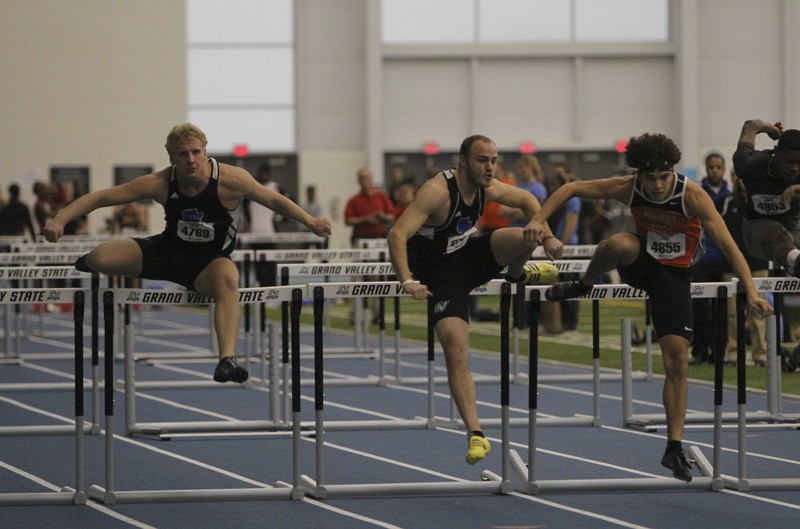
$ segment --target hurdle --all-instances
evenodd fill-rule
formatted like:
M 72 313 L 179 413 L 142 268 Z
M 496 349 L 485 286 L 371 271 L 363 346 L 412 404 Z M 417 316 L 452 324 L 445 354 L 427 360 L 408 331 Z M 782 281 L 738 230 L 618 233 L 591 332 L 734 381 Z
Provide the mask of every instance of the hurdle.
M 745 332 L 745 308 L 746 299 L 742 288 L 737 284 L 737 369 L 737 409 L 738 413 L 737 428 L 737 476 L 723 476 L 726 488 L 744 492 L 767 490 L 800 490 L 800 477 L 779 478 L 775 477 L 752 478 L 748 476 L 747 451 L 747 398 L 745 361 L 746 355 Z M 780 334 L 778 330 L 778 321 L 781 315 L 777 313 L 766 318 L 768 399 L 768 407 L 775 422 L 774 427 L 800 428 L 800 417 L 783 415 L 782 407 L 781 382 L 781 363 L 779 353 Z M 754 279 L 755 287 L 761 292 L 785 293 L 790 292 L 800 292 L 800 282 L 795 278 L 785 278 L 774 277 Z
M 538 337 L 535 330 L 531 326 L 529 376 L 530 380 L 528 397 L 529 413 L 528 448 L 527 461 L 523 461 L 522 457 L 513 449 L 510 453 L 510 464 L 524 488 L 525 493 L 532 495 L 552 493 L 615 492 L 650 491 L 707 490 L 720 491 L 725 487 L 719 472 L 719 464 L 721 448 L 722 358 L 718 356 L 718 364 L 715 374 L 715 403 L 714 464 L 713 469 L 696 446 L 692 446 L 689 451 L 691 456 L 695 458 L 703 475 L 688 484 L 670 477 L 595 479 L 569 479 L 541 480 L 536 478 L 536 444 L 538 396 L 537 371 L 538 359 Z M 528 290 L 530 313 L 532 318 L 538 314 L 541 293 L 535 287 Z M 621 329 L 623 348 L 630 347 L 631 330 L 630 319 L 623 319 Z
M 68 252 L 64 253 L 58 252 L 34 252 L 32 253 L 0 253 L 0 266 L 8 269 L 21 268 L 24 266 L 45 266 L 72 265 L 77 258 L 82 254 Z M 8 322 L 4 329 L 6 350 L 6 355 L 9 355 L 11 350 L 10 339 L 11 333 Z M 19 351 L 19 339 L 16 343 Z M 6 306 L 6 314 L 10 309 Z M 16 332 L 19 338 L 19 328 Z M 19 327 L 18 321 L 16 326 Z
M 338 279 L 343 276 L 376 276 L 380 278 L 394 275 L 393 265 L 387 262 L 370 262 L 366 263 L 348 262 L 336 262 L 332 263 L 322 263 L 280 264 L 279 269 L 282 284 L 290 284 L 293 276 L 301 279 L 326 277 Z M 425 352 L 418 348 L 401 350 L 401 338 L 399 297 L 393 297 L 394 309 L 394 352 L 393 356 L 395 364 L 394 376 L 387 375 L 386 344 L 386 335 L 384 305 L 385 298 L 381 296 L 380 300 L 378 335 L 378 376 L 370 376 L 357 380 L 329 380 L 328 385 L 347 384 L 362 384 L 367 385 L 392 383 L 403 383 L 401 372 L 401 352 Z M 366 343 L 361 343 L 362 352 L 357 351 L 352 354 L 357 357 L 375 356 L 372 350 L 366 347 Z M 334 353 L 337 358 L 345 356 L 345 352 L 336 349 Z M 361 332 L 360 325 L 355 325 L 356 332 Z M 361 303 L 355 303 L 356 309 L 361 308 Z M 325 302 L 330 302 L 332 298 L 328 297 Z M 359 311 L 355 311 L 357 320 Z M 419 383 L 425 380 L 415 380 Z M 408 383 L 415 383 L 409 379 Z
M 103 291 L 105 335 L 106 339 L 105 358 L 105 378 L 106 382 L 104 407 L 105 419 L 104 425 L 105 449 L 105 486 L 93 485 L 88 490 L 89 497 L 106 504 L 156 502 L 203 501 L 261 500 L 286 499 L 299 500 L 305 496 L 300 483 L 301 469 L 300 452 L 300 418 L 301 406 L 299 380 L 299 321 L 303 295 L 301 289 L 292 289 L 289 293 L 292 306 L 291 312 L 293 337 L 292 366 L 292 410 L 293 418 L 290 430 L 292 438 L 293 480 L 291 484 L 279 480 L 271 487 L 212 489 L 129 490 L 115 490 L 114 457 L 114 363 L 113 342 L 110 338 L 114 332 L 114 324 L 115 296 L 124 294 L 111 289 Z M 254 293 L 258 292 L 263 293 L 270 289 L 251 289 Z M 275 291 L 275 295 L 282 296 L 284 291 Z
M 325 296 L 332 289 L 330 284 L 308 285 L 313 292 L 315 328 L 315 455 L 315 478 L 305 475 L 301 476 L 301 483 L 307 494 L 317 499 L 347 497 L 357 497 L 471 494 L 506 494 L 513 491 L 508 475 L 510 467 L 508 457 L 510 443 L 508 423 L 509 405 L 509 323 L 510 285 L 506 283 L 502 286 L 501 309 L 501 370 L 502 374 L 501 391 L 501 412 L 503 421 L 502 436 L 502 476 L 484 470 L 480 481 L 426 482 L 351 484 L 328 484 L 325 479 L 324 440 L 326 430 L 331 431 L 331 425 L 324 420 L 324 349 L 322 329 L 322 315 Z M 432 326 L 428 328 L 428 348 L 429 394 L 432 394 L 433 350 L 434 336 Z M 399 282 L 380 283 L 382 292 L 393 295 L 405 295 Z M 436 425 L 429 419 L 433 416 L 432 402 L 429 395 L 429 417 L 426 422 L 429 428 Z M 428 300 L 428 317 L 432 316 L 433 304 Z M 356 289 L 350 293 L 354 296 L 365 295 Z M 368 421 L 386 426 L 385 421 Z M 364 283 L 353 283 L 353 285 L 364 285 Z
M 633 409 L 633 388 L 630 382 L 630 367 L 632 363 L 629 344 L 623 344 L 622 352 L 623 390 L 622 400 L 624 425 L 642 428 L 648 431 L 653 431 L 663 427 L 667 421 L 664 413 L 644 414 L 634 414 Z M 692 283 L 691 292 L 692 298 L 711 298 L 716 300 L 716 320 L 727 321 L 727 299 L 736 291 L 733 283 L 701 283 Z M 713 422 L 715 416 L 713 412 L 694 412 L 686 414 L 685 421 L 688 429 L 697 428 L 708 428 Z M 612 297 L 646 297 L 646 292 L 626 286 L 627 290 L 612 292 Z M 747 419 L 753 421 L 767 421 L 773 419 L 773 413 L 767 410 L 748 412 Z M 734 422 L 738 420 L 738 412 L 722 412 L 722 421 L 727 422 Z M 713 343 L 720 348 L 714 355 L 724 356 L 724 344 L 716 345 L 716 335 Z M 602 287 L 597 286 L 586 296 L 597 295 Z M 723 291 L 726 297 L 725 303 L 719 297 Z M 722 334 L 725 330 L 719 330 L 716 334 Z
M 220 384 L 207 379 L 207 374 L 202 379 L 182 381 L 136 381 L 135 372 L 136 357 L 127 348 L 124 357 L 124 375 L 123 386 L 125 394 L 126 431 L 128 435 L 156 435 L 167 436 L 175 432 L 196 432 L 287 430 L 288 425 L 273 415 L 277 408 L 278 390 L 277 370 L 272 370 L 271 379 L 267 385 L 270 389 L 270 401 L 269 410 L 273 417 L 268 420 L 224 421 L 146 422 L 137 422 L 135 399 L 137 388 L 194 388 L 201 387 L 211 389 L 242 390 L 246 388 L 261 389 L 249 381 L 242 385 Z M 109 296 L 118 304 L 142 303 L 160 305 L 199 305 L 213 303 L 212 299 L 192 291 L 182 290 L 122 289 L 101 289 L 101 295 L 105 298 Z M 295 286 L 285 287 L 239 288 L 239 304 L 260 304 L 269 301 L 281 302 L 286 301 L 294 303 L 294 291 L 302 296 L 304 290 Z M 273 366 L 277 365 L 276 358 L 271 358 L 269 363 Z M 106 322 L 106 340 L 109 332 L 113 333 Z M 267 362 L 263 350 L 260 361 Z M 246 358 L 246 366 L 250 368 L 250 358 Z
M 302 231 L 300 232 L 278 232 L 270 234 L 252 232 L 244 233 L 237 233 L 237 245 L 241 246 L 249 244 L 315 244 L 327 247 L 328 241 L 328 237 L 318 236 L 309 231 Z
M 83 279 L 90 278 L 91 274 L 81 272 L 70 266 L 9 266 L 0 268 L 0 281 L 19 281 L 65 279 Z M 22 337 L 26 335 L 23 322 L 20 321 L 19 313 L 15 311 L 13 323 L 11 314 L 10 305 L 3 305 L 6 317 L 4 328 L 5 360 L 15 359 L 20 360 L 22 348 L 21 343 Z M 0 390 L 13 390 L 13 387 L 6 387 L 0 384 Z M 12 347 L 12 337 L 14 341 Z
M 612 373 L 603 373 L 593 370 L 593 373 L 560 375 L 539 375 L 539 382 L 558 382 L 562 383 L 603 381 L 619 382 L 622 374 Z M 584 259 L 576 260 L 559 260 L 551 262 L 560 273 L 584 273 L 588 267 L 589 261 Z M 518 364 L 519 355 L 519 330 L 516 325 L 513 330 L 514 347 L 512 355 L 514 365 L 512 369 L 512 376 L 514 381 L 527 382 L 527 374 L 521 370 Z M 648 328 L 646 348 L 647 369 L 645 373 L 637 372 L 631 374 L 632 380 L 649 380 L 652 376 L 652 351 L 651 334 Z M 565 251 L 571 249 L 571 254 L 582 255 L 594 248 L 594 246 L 582 246 L 565 246 Z M 526 302 L 526 295 L 523 289 L 519 288 L 515 294 L 515 308 Z M 599 305 L 593 303 L 593 335 L 597 330 L 598 321 L 594 314 L 599 310 Z M 534 264 L 538 261 L 529 261 L 528 264 Z M 536 324 L 536 321 L 529 324 Z
M 75 487 L 64 486 L 59 492 L 0 493 L 0 505 L 82 504 L 86 503 L 84 467 L 84 433 L 88 426 L 84 424 L 84 408 L 83 323 L 86 291 L 82 289 L 1 289 L 0 294 L 0 303 L 4 304 L 27 303 L 73 303 L 74 341 L 74 425 L 6 426 L 0 427 L 0 436 L 17 435 L 53 435 L 72 433 L 75 437 Z
M 256 250 L 256 261 L 267 260 L 278 263 L 300 263 L 359 262 L 363 264 L 367 262 L 380 262 L 386 259 L 387 249 L 356 249 L 352 250 L 344 249 L 306 249 L 304 250 Z M 363 343 L 365 339 L 365 332 L 362 327 L 368 326 L 369 322 L 364 322 L 361 306 L 357 303 L 354 307 L 354 322 L 353 349 L 337 349 L 341 352 L 350 352 L 363 353 L 367 352 Z

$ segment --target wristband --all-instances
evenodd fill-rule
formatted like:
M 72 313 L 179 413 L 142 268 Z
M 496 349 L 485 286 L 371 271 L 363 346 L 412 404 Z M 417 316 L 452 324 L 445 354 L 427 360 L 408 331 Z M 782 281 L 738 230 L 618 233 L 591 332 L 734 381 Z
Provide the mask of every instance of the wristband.
M 401 283 L 401 287 L 403 287 L 404 288 L 407 284 L 412 283 L 415 281 L 412 279 L 407 279 Z

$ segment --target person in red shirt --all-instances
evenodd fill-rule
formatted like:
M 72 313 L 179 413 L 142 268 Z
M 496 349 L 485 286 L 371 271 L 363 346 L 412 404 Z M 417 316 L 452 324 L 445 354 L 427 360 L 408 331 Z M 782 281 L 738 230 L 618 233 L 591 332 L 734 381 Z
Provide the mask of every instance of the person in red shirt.
M 389 224 L 395 220 L 395 210 L 391 200 L 384 192 L 374 186 L 372 173 L 367 167 L 363 167 L 358 170 L 357 175 L 360 191 L 349 199 L 346 205 L 344 213 L 345 224 L 353 227 L 351 241 L 355 246 L 357 239 L 385 238 Z
M 482 233 L 488 234 L 498 229 L 511 226 L 511 219 L 507 216 L 502 214 L 502 210 L 503 206 L 497 202 L 489 202 L 484 207 L 484 212 L 480 219 L 479 223 Z M 495 176 L 497 180 L 505 184 L 512 185 L 516 185 L 516 178 L 512 175 L 507 174 L 502 164 L 498 163 Z

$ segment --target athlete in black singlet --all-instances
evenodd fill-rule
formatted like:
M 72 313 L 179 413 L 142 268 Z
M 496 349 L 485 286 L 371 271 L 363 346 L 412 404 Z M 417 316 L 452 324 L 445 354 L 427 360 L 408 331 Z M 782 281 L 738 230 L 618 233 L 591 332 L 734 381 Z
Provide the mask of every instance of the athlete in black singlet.
M 470 136 L 461 143 L 458 168 L 437 174 L 422 186 L 411 203 L 390 231 L 388 241 L 390 253 L 395 272 L 405 291 L 416 299 L 432 298 L 434 305 L 433 324 L 444 352 L 451 392 L 468 432 L 467 463 L 473 464 L 483 459 L 491 448 L 480 429 L 476 406 L 475 387 L 468 365 L 468 297 L 471 290 L 497 276 L 503 267 L 508 266 L 506 277 L 513 281 L 530 281 L 535 275 L 527 262 L 538 243 L 527 228 L 502 228 L 488 235 L 476 236 L 475 224 L 482 212 L 485 201 L 495 201 L 521 210 L 530 219 L 541 207 L 533 195 L 521 189 L 501 182 L 494 178 L 498 156 L 495 142 L 484 136 Z M 543 245 L 546 253 L 551 259 L 560 256 L 563 245 L 548 230 Z
M 168 136 L 165 147 L 172 165 L 154 173 L 141 176 L 125 184 L 89 193 L 72 202 L 44 227 L 43 234 L 48 241 L 57 241 L 63 234 L 65 225 L 71 220 L 85 215 L 101 207 L 113 206 L 150 198 L 165 207 L 166 225 L 163 233 L 149 238 L 112 240 L 101 244 L 76 262 L 77 269 L 117 276 L 167 280 L 177 283 L 215 300 L 214 325 L 218 339 L 220 360 L 215 370 L 214 379 L 219 382 L 245 382 L 248 372 L 236 363 L 234 356 L 240 313 L 238 298 L 239 274 L 230 257 L 235 242 L 238 213 L 242 200 L 246 198 L 300 223 L 319 236 L 330 236 L 331 228 L 328 219 L 312 217 L 291 200 L 262 186 L 244 169 L 226 164 L 220 164 L 206 155 L 206 135 L 192 123 L 174 126 Z

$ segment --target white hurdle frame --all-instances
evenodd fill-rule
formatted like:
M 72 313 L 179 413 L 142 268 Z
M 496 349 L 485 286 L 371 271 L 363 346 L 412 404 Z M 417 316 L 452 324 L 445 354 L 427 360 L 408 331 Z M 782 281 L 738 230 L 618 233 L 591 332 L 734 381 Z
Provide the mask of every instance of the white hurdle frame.
M 48 288 L 34 289 L 25 288 L 21 289 L 0 289 L 0 305 L 15 304 L 50 303 L 73 303 L 74 341 L 74 387 L 75 410 L 74 425 L 8 426 L 0 427 L 0 436 L 13 435 L 44 435 L 73 434 L 75 438 L 75 487 L 65 486 L 58 492 L 42 492 L 4 493 L 0 494 L 0 505 L 82 504 L 86 503 L 84 464 L 84 432 L 91 430 L 91 425 L 84 424 L 83 327 L 84 312 L 87 289 L 56 289 Z
M 325 431 L 335 430 L 331 422 L 324 423 L 324 398 L 322 313 L 325 299 L 330 296 L 347 295 L 354 297 L 366 297 L 375 295 L 374 290 L 379 288 L 382 296 L 397 296 L 406 295 L 399 282 L 357 283 L 339 284 L 308 284 L 314 299 L 315 339 L 315 439 L 316 453 L 315 479 L 303 474 L 301 483 L 307 494 L 316 498 L 398 496 L 444 494 L 507 494 L 514 490 L 507 476 L 510 468 L 508 456 L 509 452 L 509 343 L 508 332 L 511 292 L 510 285 L 506 281 L 502 286 L 501 311 L 501 327 L 503 334 L 501 341 L 501 379 L 502 451 L 502 477 L 487 470 L 482 473 L 481 481 L 473 481 L 349 484 L 328 484 L 325 479 L 324 450 L 324 439 Z M 422 426 L 432 429 L 436 427 L 433 417 L 433 327 L 429 324 L 428 335 L 429 410 L 427 420 L 416 421 Z M 370 423 L 371 428 L 396 427 L 398 422 L 408 427 L 411 421 L 334 421 L 349 427 Z M 428 318 L 432 315 L 433 305 L 428 301 Z
M 282 264 L 278 266 L 279 273 L 282 279 L 290 282 L 292 277 L 311 278 L 339 278 L 343 276 L 393 276 L 395 272 L 390 262 L 369 262 L 365 263 L 349 262 L 335 262 L 333 263 L 300 263 Z M 397 383 L 410 382 L 403 379 L 400 371 L 401 357 L 401 332 L 396 312 L 395 317 L 394 348 L 394 357 L 395 363 L 394 376 L 386 375 L 386 339 L 385 324 L 379 325 L 378 344 L 378 374 L 355 380 L 349 380 L 339 379 L 326 381 L 326 385 L 382 385 L 388 383 Z M 374 356 L 371 350 L 365 349 L 365 353 L 355 353 Z M 361 332 L 360 325 L 355 325 L 356 332 Z M 447 381 L 437 376 L 437 383 Z M 360 308 L 361 304 L 356 302 L 355 307 Z M 419 383 L 426 383 L 427 381 L 414 380 Z M 393 298 L 396 304 L 398 298 Z M 423 350 L 414 350 L 418 352 Z
M 114 364 L 113 341 L 109 338 L 114 332 L 114 315 L 116 303 L 122 301 L 115 299 L 118 294 L 127 299 L 125 289 L 107 289 L 103 292 L 104 314 L 106 333 L 105 368 L 105 426 L 104 430 L 105 442 L 105 486 L 93 485 L 88 490 L 89 497 L 106 504 L 127 503 L 194 501 L 266 500 L 281 499 L 300 500 L 305 495 L 300 484 L 300 478 L 302 474 L 300 463 L 300 417 L 301 405 L 299 381 L 299 319 L 303 296 L 302 289 L 294 287 L 285 290 L 267 289 L 244 289 L 245 293 L 252 292 L 257 297 L 267 291 L 273 291 L 273 295 L 283 298 L 287 291 L 292 304 L 293 355 L 292 388 L 293 418 L 290 428 L 292 439 L 293 467 L 293 480 L 291 484 L 278 480 L 272 488 L 187 489 L 119 491 L 115 489 L 113 433 L 114 403 Z M 252 423 L 255 421 L 237 421 L 241 423 Z
M 775 477 L 754 478 L 748 477 L 747 456 L 747 399 L 745 363 L 746 347 L 744 336 L 745 315 L 744 311 L 745 299 L 743 291 L 737 282 L 737 396 L 738 400 L 737 417 L 737 476 L 723 476 L 726 488 L 744 492 L 764 490 L 800 490 L 800 477 L 781 478 Z M 782 404 L 781 362 L 779 352 L 778 315 L 772 315 L 766 318 L 767 360 L 766 366 L 767 374 L 768 406 L 776 427 L 800 428 L 800 417 L 783 415 Z M 797 278 L 771 277 L 754 279 L 754 284 L 759 292 L 770 292 L 774 294 L 793 293 L 800 293 L 800 282 Z
M 274 416 L 274 410 L 278 409 L 279 385 L 276 370 L 271 370 L 274 374 L 268 384 L 265 380 L 261 385 L 248 381 L 241 385 L 220 384 L 209 380 L 187 381 L 183 383 L 175 381 L 147 383 L 135 381 L 135 365 L 136 359 L 132 351 L 126 347 L 124 358 L 124 380 L 126 424 L 126 434 L 157 435 L 166 436 L 171 432 L 200 432 L 282 430 L 288 430 L 290 425 Z M 236 390 L 269 386 L 269 410 L 272 420 L 230 421 L 141 422 L 137 422 L 135 400 L 137 388 L 197 388 Z M 207 304 L 212 303 L 213 299 L 185 290 L 121 289 L 101 289 L 101 295 L 105 298 L 110 292 L 118 305 L 137 303 L 147 303 L 157 305 L 176 305 Z M 293 292 L 297 290 L 304 292 L 303 288 L 292 286 L 286 287 L 244 288 L 239 289 L 240 304 L 260 304 L 267 301 L 288 302 L 293 300 Z M 271 365 L 277 365 L 276 359 L 272 358 Z M 261 350 L 261 362 L 266 361 Z M 247 366 L 250 367 L 250 358 L 246 358 Z
M 539 375 L 539 382 L 561 382 L 559 383 L 606 381 L 619 382 L 622 374 L 593 372 L 589 374 L 547 375 Z M 585 259 L 577 260 L 560 260 L 548 262 L 556 267 L 560 273 L 585 273 L 590 261 Z M 527 381 L 527 375 L 519 369 L 518 362 L 519 356 L 519 330 L 514 326 L 513 331 L 514 348 L 512 356 L 514 364 L 512 371 L 513 380 L 523 382 Z M 636 372 L 632 374 L 632 380 L 649 380 L 652 376 L 652 347 L 650 330 L 648 325 L 646 346 L 647 370 L 643 373 Z M 565 251 L 572 248 L 572 254 L 583 255 L 592 250 L 594 246 L 580 245 L 576 246 L 564 246 Z M 597 305 L 593 303 L 593 313 L 598 309 Z M 528 264 L 535 264 L 542 261 L 529 261 Z M 593 333 L 597 330 L 593 326 Z M 521 291 L 516 294 L 520 295 Z
M 721 447 L 721 385 L 722 361 L 721 356 L 718 360 L 718 374 L 717 378 L 720 390 L 715 392 L 714 431 L 714 463 L 713 468 L 696 446 L 690 447 L 689 452 L 696 460 L 703 476 L 694 478 L 692 482 L 686 483 L 670 477 L 639 478 L 540 480 L 536 479 L 536 440 L 538 397 L 535 370 L 531 374 L 532 383 L 529 387 L 529 423 L 527 463 L 514 449 L 510 453 L 510 463 L 522 484 L 526 493 L 530 495 L 555 493 L 611 492 L 693 490 L 704 490 L 719 491 L 724 489 L 724 484 L 719 472 L 719 466 Z M 537 287 L 526 289 L 532 314 L 538 314 L 541 293 Z M 635 291 L 632 287 L 616 285 L 597 285 L 586 297 L 593 299 L 603 299 L 608 293 L 602 294 L 603 289 L 624 288 Z M 623 349 L 630 348 L 631 334 L 630 318 L 622 321 L 622 338 Z M 531 352 L 531 370 L 538 362 L 538 344 Z M 532 330 L 531 343 L 538 342 L 538 338 Z
M 644 414 L 633 414 L 633 390 L 629 375 L 632 361 L 631 356 L 630 344 L 623 343 L 622 354 L 623 384 L 623 391 L 622 400 L 624 425 L 644 428 L 646 430 L 656 430 L 663 427 L 667 421 L 664 413 Z M 699 282 L 692 283 L 691 292 L 692 298 L 718 299 L 718 290 L 724 288 L 728 299 L 735 294 L 735 286 L 733 282 Z M 706 428 L 714 422 L 715 412 L 694 412 L 686 414 L 685 421 L 688 428 Z M 773 416 L 771 412 L 766 410 L 749 412 L 747 418 L 753 421 L 759 421 L 770 420 Z M 619 296 L 646 297 L 646 292 L 628 287 L 629 292 L 622 292 Z M 738 420 L 738 412 L 722 412 L 722 421 L 733 422 Z M 727 322 L 727 303 L 725 303 L 725 312 L 717 314 L 717 318 Z M 614 288 L 610 287 L 595 286 L 589 297 L 602 288 Z M 724 355 L 724 349 L 714 354 Z
M 91 274 L 80 272 L 69 266 L 1 266 L 0 271 L 0 281 L 25 281 L 38 279 L 42 280 L 63 279 L 81 279 L 90 278 Z M 18 312 L 14 311 L 14 317 L 12 318 L 11 305 L 3 305 L 5 317 L 3 335 L 5 350 L 5 360 L 17 359 L 21 360 L 21 338 L 27 335 L 24 323 L 25 317 L 21 323 Z M 23 286 L 16 287 L 12 286 L 7 288 L 28 288 Z M 15 341 L 12 347 L 12 337 Z

